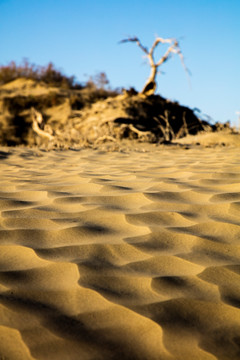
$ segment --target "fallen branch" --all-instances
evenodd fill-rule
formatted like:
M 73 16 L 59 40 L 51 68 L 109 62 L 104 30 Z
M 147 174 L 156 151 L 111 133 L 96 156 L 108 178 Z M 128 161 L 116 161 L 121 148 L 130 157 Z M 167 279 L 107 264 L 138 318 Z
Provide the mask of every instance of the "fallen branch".
M 34 132 L 42 138 L 51 141 L 54 139 L 54 135 L 53 137 L 50 133 L 43 130 L 39 127 L 39 123 L 40 125 L 43 121 L 43 118 L 41 113 L 36 110 L 36 109 L 32 107 L 31 110 L 32 124 L 32 128 Z M 49 131 L 51 131 L 51 129 L 49 126 Z

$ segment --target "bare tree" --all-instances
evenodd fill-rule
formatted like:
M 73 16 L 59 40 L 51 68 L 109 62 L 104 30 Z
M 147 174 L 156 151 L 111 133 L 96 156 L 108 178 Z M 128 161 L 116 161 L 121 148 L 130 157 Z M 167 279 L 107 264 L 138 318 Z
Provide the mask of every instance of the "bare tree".
M 184 58 L 179 45 L 179 42 L 175 39 L 170 38 L 166 39 L 158 37 L 155 40 L 150 50 L 149 51 L 147 47 L 143 46 L 138 37 L 130 37 L 126 39 L 124 39 L 119 43 L 132 42 L 136 42 L 137 44 L 146 55 L 148 59 L 151 68 L 151 72 L 141 92 L 141 93 L 146 95 L 150 95 L 154 94 L 157 86 L 156 81 L 156 77 L 158 73 L 158 68 L 170 58 L 172 54 L 176 54 L 179 56 L 185 71 L 189 74 L 189 70 L 185 67 Z M 154 52 L 159 44 L 169 44 L 168 48 L 162 57 L 157 61 L 154 58 Z

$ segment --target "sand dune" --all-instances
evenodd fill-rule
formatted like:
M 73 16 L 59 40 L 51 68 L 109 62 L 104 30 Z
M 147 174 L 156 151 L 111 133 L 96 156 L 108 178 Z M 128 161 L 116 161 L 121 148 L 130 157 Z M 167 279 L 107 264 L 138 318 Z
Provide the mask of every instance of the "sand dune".
M 240 358 L 240 156 L 235 147 L 198 148 L 158 148 L 149 146 L 146 152 L 135 150 L 109 153 L 102 150 L 56 151 L 47 152 L 39 150 L 19 148 L 1 148 L 0 156 L 0 359 L 17 360 L 46 359 L 95 360 L 101 359 L 178 360 L 236 360 Z

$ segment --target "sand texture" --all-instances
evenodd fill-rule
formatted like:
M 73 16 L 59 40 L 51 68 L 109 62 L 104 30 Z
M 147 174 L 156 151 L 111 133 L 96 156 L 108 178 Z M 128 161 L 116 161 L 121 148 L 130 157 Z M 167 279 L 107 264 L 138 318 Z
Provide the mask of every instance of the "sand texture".
M 9 360 L 91 360 L 125 359 L 154 360 L 236 360 L 240 358 L 240 154 L 238 149 L 225 147 L 184 149 L 171 147 L 141 151 L 109 152 L 88 149 L 77 151 L 45 151 L 21 148 L 1 148 L 0 157 L 0 359 Z

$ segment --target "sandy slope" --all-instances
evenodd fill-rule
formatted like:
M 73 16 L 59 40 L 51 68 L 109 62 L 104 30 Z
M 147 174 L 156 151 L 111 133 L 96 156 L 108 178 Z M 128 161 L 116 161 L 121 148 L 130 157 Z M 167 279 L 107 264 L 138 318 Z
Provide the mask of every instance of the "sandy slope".
M 168 359 L 187 360 L 240 359 L 240 154 L 236 148 L 221 148 L 189 149 L 163 148 L 143 153 L 136 151 L 112 153 L 91 150 L 46 152 L 37 150 L 1 148 L 0 155 L 0 359 L 16 360 L 35 359 L 82 359 L 132 359 L 151 360 Z

